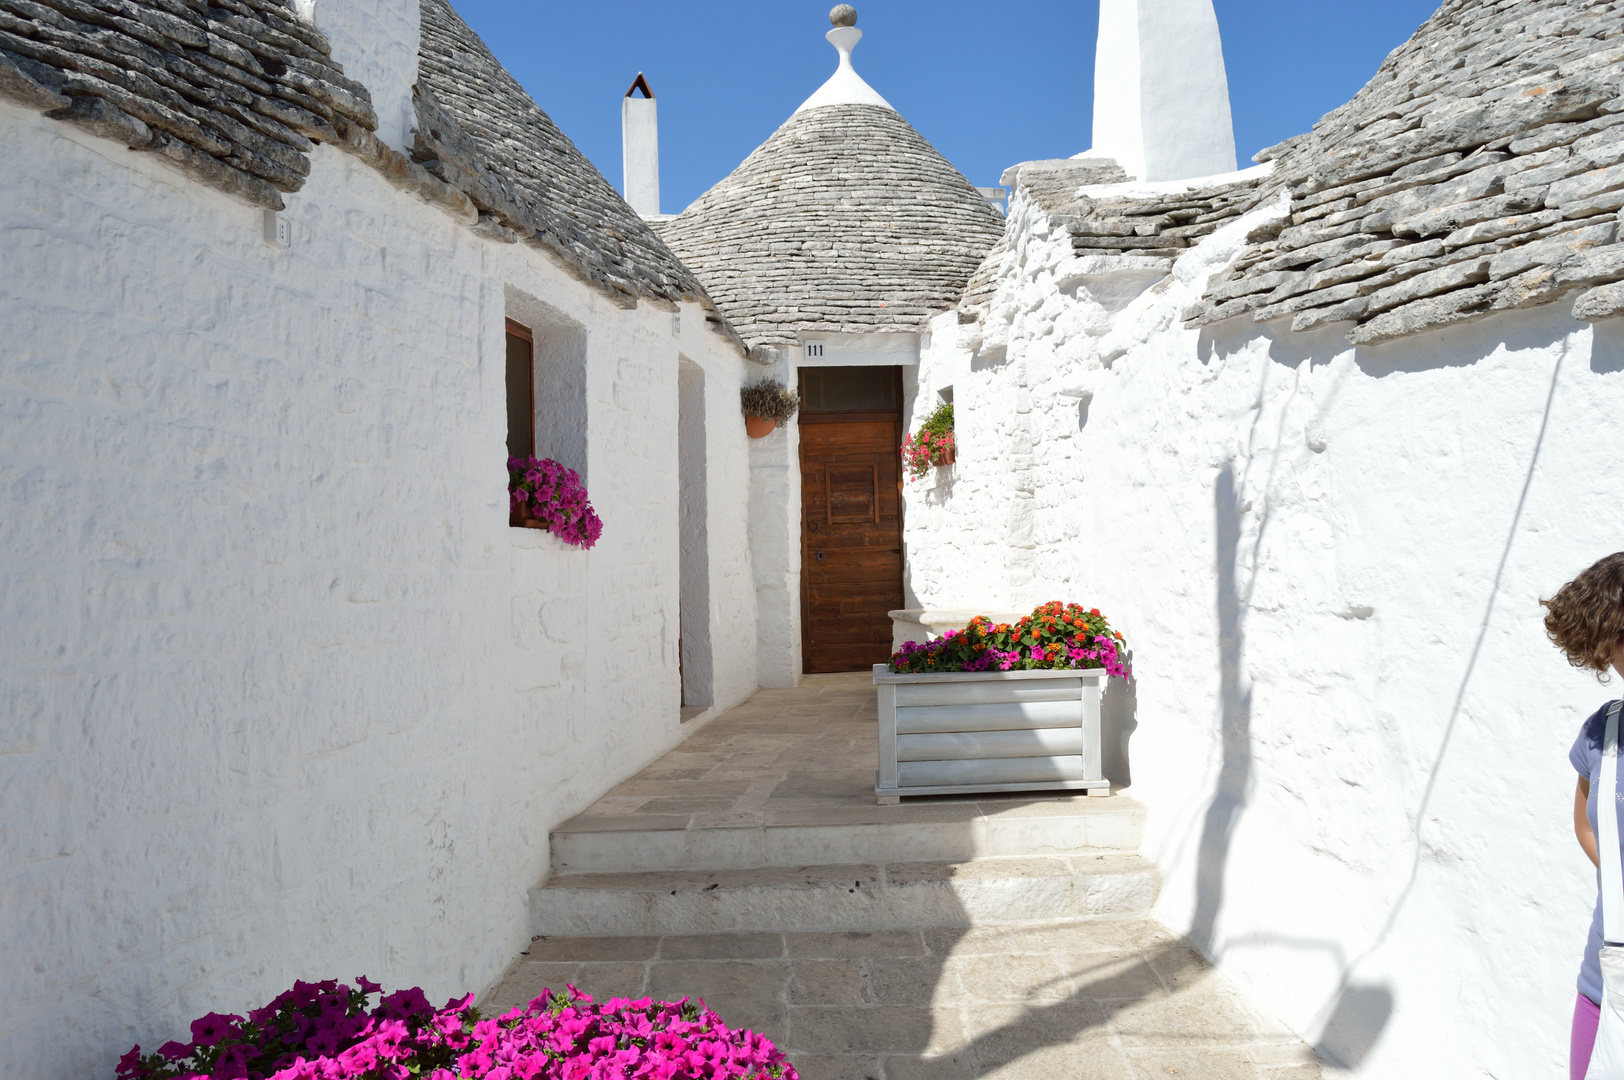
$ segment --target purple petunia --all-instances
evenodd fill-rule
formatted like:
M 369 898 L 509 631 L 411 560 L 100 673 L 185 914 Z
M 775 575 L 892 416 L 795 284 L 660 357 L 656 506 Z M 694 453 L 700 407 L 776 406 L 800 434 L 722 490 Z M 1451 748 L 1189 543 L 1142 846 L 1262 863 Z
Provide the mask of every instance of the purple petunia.
M 543 522 L 548 530 L 574 546 L 589 550 L 601 536 L 603 524 L 593 509 L 578 474 L 554 460 L 529 457 L 510 457 L 508 461 L 511 513 Z
M 701 1004 L 616 998 L 599 1005 L 572 986 L 562 993 L 545 991 L 526 1006 L 493 1018 L 480 1017 L 469 994 L 435 1010 L 417 988 L 390 994 L 369 1010 L 367 1001 L 381 988 L 363 979 L 359 990 L 337 982 L 299 983 L 247 1019 L 211 1014 L 194 1024 L 194 1031 L 214 1041 L 166 1045 L 159 1054 L 143 1056 L 137 1046 L 118 1061 L 117 1080 L 473 1080 L 799 1080 L 795 1069 L 766 1037 L 752 1031 L 731 1029 Z

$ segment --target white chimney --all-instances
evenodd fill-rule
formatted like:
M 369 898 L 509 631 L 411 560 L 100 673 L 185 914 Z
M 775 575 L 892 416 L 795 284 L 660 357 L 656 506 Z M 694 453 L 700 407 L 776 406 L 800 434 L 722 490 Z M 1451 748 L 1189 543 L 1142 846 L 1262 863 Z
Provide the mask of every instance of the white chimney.
M 623 187 L 625 200 L 641 217 L 652 218 L 660 215 L 657 104 L 643 73 L 639 73 L 623 100 L 622 116 L 623 132 Z M 633 96 L 640 92 L 642 97 Z
M 1235 171 L 1236 159 L 1230 102 L 1218 23 L 1211 0 L 1101 0 L 1096 61 L 1092 156 L 1112 157 L 1133 177 L 1146 181 L 1190 179 Z

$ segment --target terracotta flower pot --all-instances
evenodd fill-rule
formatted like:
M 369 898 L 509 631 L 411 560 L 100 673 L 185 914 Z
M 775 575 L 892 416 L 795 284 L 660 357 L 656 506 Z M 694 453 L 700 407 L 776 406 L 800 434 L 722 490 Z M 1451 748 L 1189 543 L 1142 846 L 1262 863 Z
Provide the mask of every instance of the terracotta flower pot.
M 776 429 L 776 421 L 771 419 L 747 415 L 745 418 L 747 433 L 751 439 L 763 438 Z
M 931 457 L 931 463 L 935 466 L 953 465 L 956 461 L 956 444 L 947 447 L 933 450 Z

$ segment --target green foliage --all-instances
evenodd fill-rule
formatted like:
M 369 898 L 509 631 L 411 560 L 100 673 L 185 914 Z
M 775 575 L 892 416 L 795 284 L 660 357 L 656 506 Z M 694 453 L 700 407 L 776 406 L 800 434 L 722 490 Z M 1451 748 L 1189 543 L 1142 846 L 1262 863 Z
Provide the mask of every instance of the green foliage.
M 948 436 L 954 434 L 954 405 L 949 402 L 944 402 L 938 406 L 924 422 L 919 429 L 920 433 L 927 433 L 935 437 Z
M 953 404 L 944 402 L 936 408 L 916 433 L 905 436 L 901 452 L 905 469 L 911 482 L 924 477 L 932 466 L 946 463 L 945 453 L 955 449 Z

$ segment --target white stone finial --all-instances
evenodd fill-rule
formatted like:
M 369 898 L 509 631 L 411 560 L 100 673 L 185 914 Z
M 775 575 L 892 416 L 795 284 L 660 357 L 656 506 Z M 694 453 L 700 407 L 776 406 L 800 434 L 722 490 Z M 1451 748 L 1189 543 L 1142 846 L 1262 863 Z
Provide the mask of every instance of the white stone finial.
M 850 4 L 840 4 L 830 12 L 830 21 L 835 27 L 824 36 L 837 50 L 840 56 L 838 69 L 819 89 L 797 109 L 797 113 L 825 106 L 849 104 L 873 105 L 894 111 L 893 107 L 858 75 L 852 65 L 852 51 L 863 36 L 863 31 L 856 28 L 857 12 Z
M 1087 156 L 1113 157 L 1134 178 L 1147 181 L 1187 179 L 1229 173 L 1237 169 L 1232 119 L 1220 34 L 1212 0 L 1101 0 L 1095 78 L 1093 145 Z

